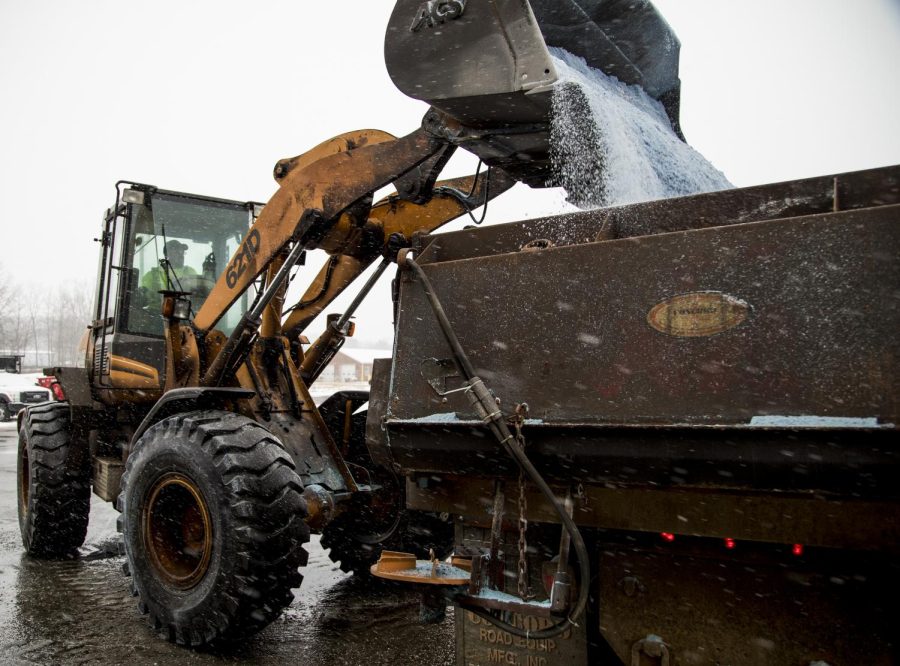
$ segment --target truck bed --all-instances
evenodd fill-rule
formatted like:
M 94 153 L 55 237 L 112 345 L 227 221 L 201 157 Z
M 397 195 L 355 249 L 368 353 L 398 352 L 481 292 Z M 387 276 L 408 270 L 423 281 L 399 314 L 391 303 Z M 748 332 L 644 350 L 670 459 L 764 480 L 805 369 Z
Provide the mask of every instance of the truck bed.
M 577 513 L 586 525 L 653 530 L 679 527 L 676 510 L 654 510 L 663 491 L 670 509 L 683 492 L 710 492 L 710 499 L 729 497 L 758 516 L 756 529 L 718 515 L 691 522 L 696 533 L 741 534 L 760 540 L 785 541 L 797 525 L 775 530 L 764 515 L 774 498 L 796 502 L 806 538 L 824 544 L 873 543 L 852 526 L 873 510 L 889 518 L 875 537 L 877 544 L 899 543 L 897 499 L 900 350 L 900 166 L 877 169 L 428 236 L 420 240 L 418 262 L 423 267 L 476 371 L 498 398 L 506 415 L 520 402 L 529 405 L 524 430 L 530 456 L 550 481 L 581 485 L 620 511 Z M 464 492 L 454 490 L 452 478 L 513 476 L 514 466 L 482 426 L 459 387 L 463 384 L 421 286 L 407 274 L 400 280 L 395 357 L 376 371 L 370 422 L 379 422 L 374 444 L 388 451 L 409 476 L 441 478 L 444 497 L 422 497 L 421 505 L 467 506 Z M 821 526 L 823 501 L 841 503 L 843 519 Z

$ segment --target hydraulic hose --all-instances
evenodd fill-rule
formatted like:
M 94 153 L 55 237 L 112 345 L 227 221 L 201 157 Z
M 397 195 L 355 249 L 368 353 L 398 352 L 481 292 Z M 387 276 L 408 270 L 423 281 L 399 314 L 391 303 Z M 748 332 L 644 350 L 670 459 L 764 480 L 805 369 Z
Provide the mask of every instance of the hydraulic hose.
M 572 626 L 576 626 L 587 605 L 590 576 L 589 554 L 580 531 L 572 518 L 554 495 L 552 490 L 524 452 L 514 444 L 514 437 L 497 409 L 496 416 L 485 420 L 495 437 L 520 468 L 545 496 L 559 517 L 564 529 L 569 533 L 579 567 L 580 581 L 578 597 L 571 613 L 562 621 L 536 632 L 520 628 L 497 618 L 480 608 L 461 603 L 462 607 L 510 634 L 528 639 L 544 639 L 558 636 Z M 399 263 L 412 269 L 421 282 L 443 334 L 451 348 L 457 364 L 477 395 L 477 385 L 480 384 L 483 392 L 487 392 L 482 380 L 478 378 L 453 329 L 427 275 L 415 261 L 411 251 L 406 251 L 399 259 Z

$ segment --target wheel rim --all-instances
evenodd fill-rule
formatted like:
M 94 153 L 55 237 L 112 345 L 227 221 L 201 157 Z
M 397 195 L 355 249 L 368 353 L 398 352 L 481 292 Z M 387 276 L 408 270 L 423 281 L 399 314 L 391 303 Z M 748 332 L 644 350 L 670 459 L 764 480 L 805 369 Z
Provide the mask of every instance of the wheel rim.
M 192 480 L 182 474 L 170 473 L 159 478 L 150 489 L 142 513 L 142 521 L 144 541 L 151 565 L 158 577 L 167 584 L 178 589 L 188 589 L 198 584 L 208 570 L 211 557 L 213 536 L 209 510 L 201 491 Z

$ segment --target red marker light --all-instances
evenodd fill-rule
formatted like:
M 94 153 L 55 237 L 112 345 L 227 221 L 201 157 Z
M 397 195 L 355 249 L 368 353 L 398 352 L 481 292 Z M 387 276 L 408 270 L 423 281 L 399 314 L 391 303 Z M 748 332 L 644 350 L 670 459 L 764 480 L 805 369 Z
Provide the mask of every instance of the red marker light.
M 798 556 L 802 556 L 804 551 L 804 548 L 802 544 L 794 544 L 792 548 L 792 551 L 793 555 Z
M 673 542 L 675 539 L 675 535 L 671 533 L 662 532 L 664 533 L 659 533 L 662 538 L 662 539 L 668 542 Z
M 728 549 L 734 549 L 736 544 L 733 538 L 725 538 L 724 541 L 725 547 Z

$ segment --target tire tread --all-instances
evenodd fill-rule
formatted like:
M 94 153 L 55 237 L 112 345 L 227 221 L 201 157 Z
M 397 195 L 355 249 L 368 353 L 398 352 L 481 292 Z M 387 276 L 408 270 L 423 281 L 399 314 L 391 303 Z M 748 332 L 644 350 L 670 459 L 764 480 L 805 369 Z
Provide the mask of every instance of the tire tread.
M 78 457 L 71 435 L 69 405 L 65 402 L 52 402 L 38 405 L 27 409 L 23 419 L 21 437 L 25 437 L 24 445 L 30 448 L 29 459 L 32 480 L 26 516 L 20 516 L 20 526 L 26 551 L 30 556 L 51 558 L 70 556 L 83 544 L 86 536 L 90 507 L 90 474 L 87 456 Z
M 293 599 L 291 589 L 299 586 L 302 577 L 298 570 L 308 558 L 303 545 L 309 538 L 303 489 L 291 458 L 271 433 L 255 422 L 238 414 L 210 410 L 175 416 L 151 427 L 135 446 L 130 463 L 142 447 L 151 446 L 163 438 L 188 437 L 211 459 L 222 488 L 232 499 L 228 506 L 231 536 L 237 546 L 231 583 L 218 592 L 219 597 L 209 612 L 177 622 L 167 621 L 163 612 L 154 612 L 151 600 L 142 599 L 138 590 L 139 603 L 148 606 L 152 625 L 172 642 L 196 647 L 200 645 L 244 637 L 260 630 L 274 620 Z M 132 466 L 126 463 L 120 498 L 120 511 L 125 511 L 126 490 L 130 482 Z

